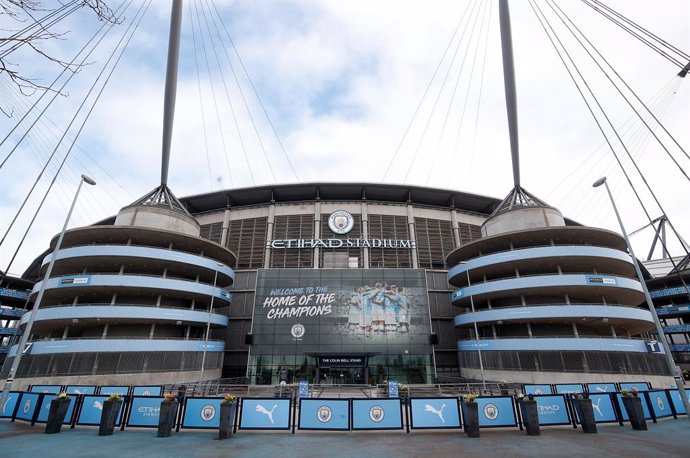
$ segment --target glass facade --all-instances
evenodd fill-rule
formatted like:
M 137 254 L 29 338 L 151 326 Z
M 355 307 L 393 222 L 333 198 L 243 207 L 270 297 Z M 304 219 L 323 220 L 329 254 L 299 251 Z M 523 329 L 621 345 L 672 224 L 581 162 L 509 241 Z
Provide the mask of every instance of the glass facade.
M 276 384 L 284 381 L 291 383 L 304 379 L 314 383 L 381 383 L 385 380 L 393 379 L 406 383 L 431 383 L 434 375 L 432 349 L 430 342 L 431 329 L 425 271 L 421 269 L 259 269 L 253 315 L 252 338 L 248 369 L 251 384 Z

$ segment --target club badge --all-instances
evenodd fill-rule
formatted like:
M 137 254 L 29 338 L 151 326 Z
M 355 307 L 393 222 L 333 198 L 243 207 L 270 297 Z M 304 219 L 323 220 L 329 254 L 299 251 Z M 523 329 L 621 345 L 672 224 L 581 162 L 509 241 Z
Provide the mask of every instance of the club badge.
M 216 412 L 216 408 L 212 405 L 208 404 L 203 406 L 200 413 L 202 420 L 203 420 L 207 422 L 211 421 L 215 416 Z
M 369 417 L 373 422 L 378 423 L 382 421 L 385 415 L 385 411 L 382 407 L 378 405 L 375 405 L 370 408 L 369 413 Z
M 332 416 L 332 411 L 330 407 L 326 406 L 322 406 L 318 408 L 317 412 L 317 416 L 318 420 L 322 423 L 327 423 L 331 420 Z
M 484 408 L 484 414 L 487 419 L 492 421 L 498 418 L 499 412 L 499 410 L 496 405 L 495 405 L 491 403 L 487 403 Z

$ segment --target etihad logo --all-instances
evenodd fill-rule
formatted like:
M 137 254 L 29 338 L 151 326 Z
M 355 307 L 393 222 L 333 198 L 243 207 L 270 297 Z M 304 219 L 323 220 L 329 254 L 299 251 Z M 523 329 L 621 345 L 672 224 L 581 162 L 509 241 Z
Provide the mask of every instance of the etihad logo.
M 539 414 L 550 415 L 556 414 L 560 410 L 560 406 L 556 404 L 552 404 L 548 405 L 537 405 L 537 408 L 539 412 Z
M 159 416 L 160 412 L 160 407 L 144 406 L 142 406 L 137 409 L 138 413 L 145 417 L 152 416 Z

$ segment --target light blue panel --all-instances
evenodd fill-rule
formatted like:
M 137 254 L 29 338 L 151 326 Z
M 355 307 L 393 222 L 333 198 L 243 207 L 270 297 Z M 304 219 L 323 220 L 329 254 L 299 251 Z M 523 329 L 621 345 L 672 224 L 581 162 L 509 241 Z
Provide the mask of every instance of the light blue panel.
M 349 430 L 349 400 L 326 400 L 306 398 L 301 400 L 299 428 L 304 429 L 326 429 Z
M 49 393 L 56 394 L 60 392 L 63 386 L 59 385 L 33 385 L 30 391 L 34 393 Z
M 17 411 L 16 419 L 19 419 L 27 421 L 31 421 L 35 410 L 37 408 L 39 395 L 38 393 L 28 393 L 23 393 L 19 402 L 19 408 Z
M 513 401 L 512 397 L 482 397 L 475 399 L 478 404 L 479 427 L 517 426 L 517 421 L 513 407 Z
M 99 425 L 101 419 L 103 407 L 103 403 L 109 396 L 89 395 L 85 395 L 84 398 L 82 408 L 77 421 L 77 424 L 86 425 Z M 116 422 L 116 424 L 120 424 L 124 403 L 122 403 Z
M 552 396 L 540 396 L 535 398 L 537 405 L 537 411 L 540 425 L 550 425 L 565 424 L 570 423 L 564 395 L 554 395 Z
M 15 407 L 20 394 L 19 392 L 10 392 L 0 413 L 0 418 L 8 418 L 12 416 Z
M 617 307 L 597 305 L 539 305 L 541 306 L 511 307 L 478 311 L 474 313 L 469 312 L 458 315 L 454 318 L 454 325 L 458 326 L 474 323 L 476 317 L 477 322 L 487 322 L 536 319 L 553 318 L 611 318 L 635 320 L 653 323 L 652 314 L 647 310 L 634 307 Z
M 553 391 L 551 385 L 542 384 L 540 385 L 524 385 L 524 395 L 533 394 L 539 395 L 544 394 L 553 394 Z
M 124 338 L 122 339 L 75 339 L 39 341 L 35 342 L 31 348 L 31 354 L 80 353 L 107 352 L 135 352 L 194 351 L 215 351 L 219 352 L 225 350 L 225 341 L 211 341 L 207 343 L 203 340 L 145 339 Z M 13 345 L 7 354 L 11 357 L 16 355 L 18 345 Z
M 584 392 L 584 388 L 583 384 L 556 384 L 555 386 L 557 394 L 563 394 L 582 393 Z
M 643 340 L 619 338 L 589 338 L 585 337 L 577 338 L 512 338 L 469 340 L 461 340 L 457 342 L 457 349 L 463 351 L 474 351 L 478 350 L 487 351 L 495 350 L 516 351 L 542 351 L 546 349 L 552 350 L 573 351 L 577 350 L 586 351 L 610 351 L 648 353 L 649 349 Z
M 160 413 L 160 405 L 164 398 L 156 396 L 149 397 L 134 397 L 132 400 L 132 405 L 129 419 L 127 425 L 130 426 L 158 426 Z
M 37 418 L 37 422 L 46 422 L 49 414 L 51 401 L 56 399 L 57 395 L 45 395 Z M 63 424 L 69 424 L 71 420 L 72 416 L 77 400 L 76 396 L 70 396 L 70 402 Z
M 128 394 L 129 390 L 129 386 L 101 386 L 100 393 L 98 394 L 109 395 L 115 393 L 119 394 L 123 396 Z
M 260 399 L 244 398 L 242 401 L 242 412 L 240 422 L 241 428 L 262 429 L 288 429 L 290 425 L 290 399 Z
M 632 382 L 628 383 L 620 383 L 620 389 L 630 391 L 634 388 L 636 388 L 640 391 L 648 391 L 649 387 L 647 382 Z
M 460 428 L 461 426 L 459 410 L 457 398 L 435 398 L 411 399 L 412 428 Z
M 593 411 L 596 422 L 612 422 L 617 421 L 617 418 L 611 398 L 608 394 L 590 394 L 589 398 L 592 402 Z
M 69 394 L 95 394 L 95 391 L 96 387 L 94 386 L 67 386 L 66 391 Z
M 651 402 L 652 408 L 656 417 L 659 418 L 667 417 L 672 415 L 672 410 L 669 404 L 668 398 L 665 390 L 653 390 L 647 392 Z
M 353 430 L 358 429 L 402 429 L 401 403 L 400 399 L 382 399 L 352 399 L 353 423 Z
M 683 402 L 679 392 L 677 389 L 669 390 L 674 406 L 676 410 L 677 414 L 681 415 L 686 414 L 686 410 Z M 690 393 L 686 392 L 688 396 L 688 400 L 690 401 Z
M 609 393 L 617 391 L 614 383 L 588 383 L 587 386 L 589 393 Z
M 133 389 L 133 396 L 162 396 L 162 386 L 135 386 Z
M 221 398 L 188 398 L 186 402 L 186 407 L 182 421 L 182 427 L 201 428 L 219 428 Z
M 622 397 L 620 393 L 616 394 L 618 401 L 622 416 L 623 421 L 629 421 L 629 418 L 625 409 L 623 402 Z M 651 415 L 645 399 L 642 393 L 640 396 L 644 415 L 646 419 L 651 419 Z

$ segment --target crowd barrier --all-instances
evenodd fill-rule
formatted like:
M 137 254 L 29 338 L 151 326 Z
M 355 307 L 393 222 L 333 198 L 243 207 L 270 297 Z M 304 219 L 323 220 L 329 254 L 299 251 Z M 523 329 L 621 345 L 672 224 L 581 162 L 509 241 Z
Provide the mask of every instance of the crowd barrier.
M 381 430 L 406 431 L 435 429 L 442 430 L 459 430 L 465 427 L 462 397 L 362 398 L 246 398 L 238 398 L 233 425 L 234 431 L 242 430 L 255 431 L 268 430 L 292 432 L 299 430 L 348 431 Z M 127 387 L 116 423 L 119 428 L 157 428 L 162 396 L 133 394 L 150 390 L 134 390 L 138 387 Z M 2 417 L 33 424 L 46 422 L 50 403 L 56 397 L 55 393 L 12 391 L 2 411 Z M 219 428 L 221 397 L 188 397 L 183 399 L 175 423 L 175 429 L 215 429 Z M 480 428 L 524 428 L 517 402 L 512 396 L 477 396 Z M 540 425 L 544 427 L 571 424 L 574 429 L 579 424 L 571 393 L 558 393 L 558 386 L 550 387 L 551 393 L 543 393 L 548 385 L 542 385 L 542 394 L 535 394 Z M 74 394 L 64 423 L 72 428 L 79 426 L 98 426 L 104 403 L 111 387 L 102 387 L 95 393 Z M 658 419 L 687 414 L 677 389 L 651 389 L 645 384 L 648 389 L 639 393 L 646 419 L 656 423 Z M 596 423 L 618 423 L 622 425 L 628 421 L 620 392 L 590 392 Z

